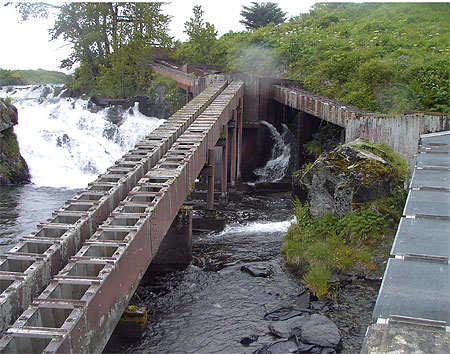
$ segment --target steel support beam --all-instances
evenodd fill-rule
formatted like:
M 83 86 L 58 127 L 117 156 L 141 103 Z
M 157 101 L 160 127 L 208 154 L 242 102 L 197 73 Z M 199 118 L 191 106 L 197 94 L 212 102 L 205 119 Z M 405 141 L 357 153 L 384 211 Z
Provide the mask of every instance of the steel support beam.
M 227 190 L 228 174 L 228 125 L 223 125 L 222 130 L 224 135 L 222 138 L 223 142 L 222 147 L 222 168 L 221 187 L 222 197 L 226 197 Z
M 210 173 L 207 178 L 208 183 L 207 196 L 207 209 L 209 210 L 213 210 L 214 208 L 214 204 L 215 178 L 215 151 L 213 147 L 212 149 L 208 149 L 208 163 L 211 167 Z

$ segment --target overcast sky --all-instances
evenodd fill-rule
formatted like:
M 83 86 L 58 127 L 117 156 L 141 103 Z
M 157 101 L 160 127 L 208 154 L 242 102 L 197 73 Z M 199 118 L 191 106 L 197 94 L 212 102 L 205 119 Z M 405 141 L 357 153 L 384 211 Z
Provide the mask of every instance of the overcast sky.
M 48 29 L 53 26 L 53 19 L 34 19 L 21 23 L 21 18 L 13 6 L 3 6 L 6 1 L 0 0 L 0 34 L 2 32 L 0 58 L 0 69 L 35 69 L 60 70 L 59 65 L 61 60 L 68 57 L 71 48 L 62 41 L 49 41 Z M 220 36 L 229 31 L 240 31 L 245 29 L 239 22 L 242 5 L 250 5 L 252 1 L 238 0 L 205 1 L 199 0 L 176 0 L 163 7 L 165 13 L 172 16 L 170 27 L 170 35 L 183 41 L 187 39 L 184 33 L 184 22 L 188 21 L 193 15 L 192 10 L 193 6 L 197 4 L 201 5 L 204 12 L 203 18 L 214 25 Z M 276 1 L 282 10 L 288 13 L 288 17 L 308 12 L 310 7 L 317 1 L 305 0 L 300 1 L 286 0 Z

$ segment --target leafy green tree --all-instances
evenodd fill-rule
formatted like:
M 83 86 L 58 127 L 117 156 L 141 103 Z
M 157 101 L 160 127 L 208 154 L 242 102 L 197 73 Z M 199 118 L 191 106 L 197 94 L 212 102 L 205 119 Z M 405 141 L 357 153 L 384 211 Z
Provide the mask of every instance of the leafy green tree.
M 163 15 L 161 8 L 162 3 L 71 3 L 61 6 L 59 14 L 51 33 L 53 39 L 61 37 L 72 44 L 73 50 L 70 57 L 63 61 L 62 67 L 70 68 L 78 62 L 85 66 L 93 86 L 102 64 L 104 69 L 110 66 L 109 60 L 117 62 L 117 56 L 126 52 L 119 49 L 133 41 L 135 46 L 139 44 L 143 51 L 146 46 L 161 45 L 167 45 L 171 40 L 168 33 L 169 16 Z M 109 57 L 116 51 L 113 59 Z
M 286 20 L 286 12 L 284 12 L 279 8 L 277 3 L 271 2 L 264 2 L 262 3 L 252 2 L 252 6 L 242 6 L 244 10 L 241 11 L 240 15 L 244 17 L 244 19 L 239 21 L 248 29 L 251 30 L 268 25 L 269 23 L 273 23 L 274 25 L 278 25 L 282 23 Z
M 110 97 L 117 98 L 126 98 L 137 94 L 144 93 L 146 88 L 150 84 L 151 78 L 151 68 L 148 64 L 151 60 L 152 49 L 149 47 L 143 47 L 139 40 L 134 40 L 127 44 L 122 46 L 108 56 L 108 65 L 100 64 L 100 69 L 96 81 L 98 90 Z
M 148 47 L 157 46 L 167 46 L 172 42 L 168 32 L 170 17 L 162 13 L 162 2 L 72 2 L 60 6 L 56 6 L 44 3 L 20 3 L 16 6 L 23 18 L 47 16 L 50 8 L 57 8 L 58 12 L 54 25 L 50 32 L 52 40 L 61 38 L 72 45 L 72 51 L 69 57 L 62 61 L 61 67 L 69 69 L 77 65 L 75 80 L 72 85 L 73 91 L 84 92 L 93 90 L 97 82 L 101 83 L 101 88 L 105 89 L 106 82 L 118 82 L 113 77 L 119 75 L 112 72 L 108 74 L 107 70 L 119 71 L 125 64 L 128 69 L 122 73 L 123 79 L 120 84 L 114 88 L 116 97 L 130 91 L 128 84 L 124 88 L 123 83 L 136 82 L 136 88 L 140 87 L 142 79 L 145 75 L 148 58 Z M 128 68 L 132 65 L 137 65 L 133 70 Z M 124 77 L 125 73 L 131 77 Z M 100 74 L 101 78 L 97 79 Z
M 184 33 L 186 33 L 189 37 L 188 41 L 182 44 L 178 42 L 177 51 L 175 58 L 180 62 L 190 62 L 202 64 L 213 64 L 214 60 L 213 51 L 217 41 L 216 37 L 217 33 L 213 24 L 204 21 L 202 17 L 204 13 L 200 5 L 196 5 L 193 9 L 194 17 L 184 23 L 185 28 Z

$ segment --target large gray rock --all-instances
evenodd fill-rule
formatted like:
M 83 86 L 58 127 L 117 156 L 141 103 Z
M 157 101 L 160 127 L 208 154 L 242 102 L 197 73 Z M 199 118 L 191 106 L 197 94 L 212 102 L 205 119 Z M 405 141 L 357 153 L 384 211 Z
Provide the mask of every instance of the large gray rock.
M 289 338 L 294 328 L 302 328 L 309 321 L 310 317 L 308 313 L 303 315 L 294 317 L 283 321 L 274 321 L 269 324 L 269 329 L 272 334 L 281 338 Z
M 313 314 L 307 322 L 302 326 L 301 337 L 301 342 L 308 343 L 318 345 L 324 347 L 337 348 L 339 345 L 341 340 L 341 336 L 337 327 L 331 320 L 324 316 L 316 314 Z
M 321 155 L 309 169 L 303 175 L 297 174 L 293 181 L 294 186 L 305 193 L 299 193 L 300 199 L 307 197 L 310 207 L 311 217 L 322 217 L 327 211 L 340 217 L 355 207 L 388 194 L 399 181 L 398 171 L 381 156 L 387 156 L 385 152 L 359 139 L 353 142 L 341 146 L 327 154 Z
M 18 123 L 17 113 L 17 109 L 12 105 L 6 105 L 1 99 L 0 102 L 0 132 L 4 130 L 8 129 L 12 127 Z

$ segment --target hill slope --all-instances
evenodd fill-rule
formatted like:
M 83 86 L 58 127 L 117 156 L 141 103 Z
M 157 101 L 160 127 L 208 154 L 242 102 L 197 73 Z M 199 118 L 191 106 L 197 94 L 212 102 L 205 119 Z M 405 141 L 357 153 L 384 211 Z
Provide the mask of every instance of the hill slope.
M 302 80 L 306 88 L 316 93 L 376 112 L 389 113 L 411 110 L 450 112 L 449 97 L 450 3 L 331 3 L 316 5 L 310 13 L 300 15 L 277 27 L 267 26 L 250 33 L 229 33 L 219 39 L 222 52 L 226 52 L 227 62 L 229 70 L 242 70 L 242 63 L 250 61 L 247 72 L 266 66 L 270 59 L 272 67 L 284 62 L 288 67 L 285 78 Z M 249 57 L 249 48 L 257 52 Z
M 65 84 L 71 81 L 72 77 L 61 72 L 55 71 L 49 71 L 40 69 L 36 70 L 6 70 L 0 69 L 0 85 L 15 85 L 22 84 L 26 85 L 43 84 Z

